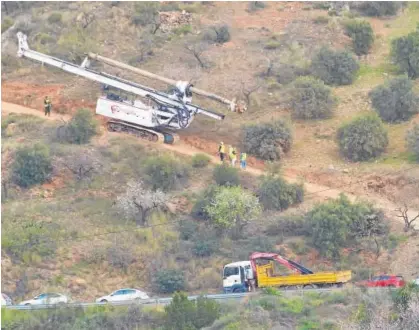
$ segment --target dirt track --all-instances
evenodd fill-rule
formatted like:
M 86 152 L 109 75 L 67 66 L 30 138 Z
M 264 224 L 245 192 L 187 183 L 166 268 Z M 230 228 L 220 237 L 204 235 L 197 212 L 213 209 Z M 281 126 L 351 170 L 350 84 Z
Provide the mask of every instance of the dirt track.
M 344 193 L 353 201 L 360 197 L 367 200 L 371 201 L 375 206 L 383 209 L 389 217 L 400 222 L 403 220 L 395 216 L 396 205 L 385 199 L 377 196 L 365 195 L 356 195 L 349 193 L 342 189 L 330 188 L 326 186 L 315 184 L 305 181 L 304 185 L 306 192 L 306 199 L 318 198 L 321 199 L 337 198 L 340 193 Z M 51 120 L 69 120 L 71 117 L 67 115 L 52 113 L 50 117 L 45 117 L 43 112 L 11 103 L 6 102 L 2 102 L 2 113 L 16 113 L 36 115 Z M 176 153 L 185 155 L 192 156 L 198 153 L 204 153 L 203 151 L 195 148 L 180 141 L 177 145 L 172 145 L 162 144 L 158 146 Z M 264 174 L 264 171 L 249 166 L 247 169 L 247 173 L 257 176 Z M 290 182 L 296 182 L 298 178 L 287 173 L 283 176 Z M 219 158 L 211 154 L 206 153 L 211 159 L 211 163 L 219 163 Z M 412 217 L 419 212 L 415 210 L 409 210 L 409 216 Z M 107 133 L 109 136 L 119 134 L 117 133 Z M 142 143 L 149 143 L 145 141 L 138 140 Z

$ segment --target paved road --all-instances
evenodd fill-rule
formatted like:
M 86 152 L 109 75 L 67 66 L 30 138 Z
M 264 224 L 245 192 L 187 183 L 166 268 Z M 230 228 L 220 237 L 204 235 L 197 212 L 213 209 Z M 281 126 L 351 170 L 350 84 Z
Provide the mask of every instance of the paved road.
M 152 305 L 156 306 L 169 304 L 172 300 L 172 298 L 154 298 L 152 299 L 133 301 L 118 302 L 98 303 L 72 303 L 63 305 L 59 305 L 59 307 L 63 306 L 70 307 L 80 307 L 85 308 L 89 307 L 110 305 L 117 306 L 125 306 L 134 304 L 143 305 Z M 204 295 L 204 297 L 221 302 L 234 301 L 239 301 L 243 299 L 257 296 L 261 294 L 257 292 L 255 293 L 238 293 L 224 294 Z M 315 289 L 293 290 L 286 290 L 280 291 L 282 295 L 303 295 L 312 292 L 330 292 L 343 290 L 340 288 L 327 288 L 325 289 Z M 57 308 L 57 305 L 13 305 L 5 307 L 8 309 L 21 310 L 37 310 L 42 309 Z M 189 300 L 194 300 L 198 298 L 198 295 L 188 297 Z

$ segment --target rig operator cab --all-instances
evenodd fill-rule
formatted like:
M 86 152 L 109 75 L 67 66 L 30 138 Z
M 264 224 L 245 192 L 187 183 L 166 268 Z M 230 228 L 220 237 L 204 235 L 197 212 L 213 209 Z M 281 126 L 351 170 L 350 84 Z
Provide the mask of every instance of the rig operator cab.
M 247 279 L 254 279 L 253 271 L 251 265 L 250 261 L 240 261 L 225 265 L 223 269 L 223 293 L 240 293 L 248 291 L 248 284 Z

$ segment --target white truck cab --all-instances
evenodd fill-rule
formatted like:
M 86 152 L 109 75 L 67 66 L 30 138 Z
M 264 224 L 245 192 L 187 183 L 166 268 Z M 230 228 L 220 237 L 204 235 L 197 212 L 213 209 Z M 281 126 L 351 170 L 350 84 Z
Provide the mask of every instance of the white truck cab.
M 246 279 L 254 279 L 254 277 L 250 262 L 251 261 L 240 261 L 225 265 L 223 269 L 223 293 L 233 293 L 248 292 L 248 284 Z M 247 272 L 248 276 L 245 276 Z

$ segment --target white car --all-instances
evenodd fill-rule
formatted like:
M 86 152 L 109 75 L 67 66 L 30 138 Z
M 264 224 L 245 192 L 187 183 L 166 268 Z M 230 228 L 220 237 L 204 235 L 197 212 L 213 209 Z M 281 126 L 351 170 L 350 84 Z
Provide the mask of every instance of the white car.
M 140 290 L 127 288 L 128 289 L 121 289 L 114 292 L 109 295 L 101 297 L 97 299 L 96 298 L 96 302 L 115 302 L 124 301 L 141 300 L 150 299 L 148 295 L 144 292 Z
M 13 304 L 11 299 L 10 297 L 3 293 L 1 293 L 1 306 L 11 305 Z
M 69 300 L 67 296 L 61 294 L 53 293 L 43 293 L 30 300 L 23 301 L 18 305 L 47 305 L 60 304 L 64 304 L 68 303 Z

